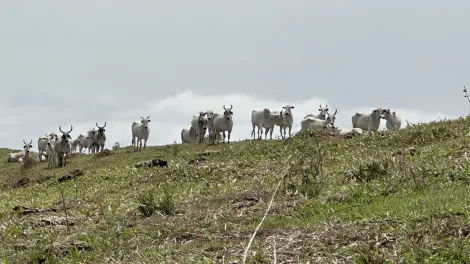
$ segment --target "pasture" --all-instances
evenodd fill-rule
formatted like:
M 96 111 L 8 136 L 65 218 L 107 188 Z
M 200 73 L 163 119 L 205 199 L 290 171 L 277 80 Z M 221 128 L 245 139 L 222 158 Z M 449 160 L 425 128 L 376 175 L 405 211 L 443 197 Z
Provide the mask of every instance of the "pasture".
M 252 140 L 213 145 L 181 144 L 147 148 L 139 153 L 128 147 L 91 155 L 71 154 L 64 168 L 48 168 L 46 163 L 35 163 L 26 170 L 21 163 L 5 163 L 9 150 L 0 148 L 0 159 L 4 161 L 0 166 L 0 258 L 6 263 L 241 263 L 247 243 L 265 213 L 274 192 L 275 197 L 263 223 L 255 236 L 247 257 L 248 263 L 372 263 L 462 263 L 470 261 L 470 137 L 470 117 L 455 120 L 434 122 L 407 127 L 398 131 L 389 131 L 349 138 L 325 136 L 306 130 L 286 140 Z M 168 161 L 168 167 L 135 168 L 137 161 L 160 159 Z M 79 167 L 84 175 L 59 183 L 58 178 Z

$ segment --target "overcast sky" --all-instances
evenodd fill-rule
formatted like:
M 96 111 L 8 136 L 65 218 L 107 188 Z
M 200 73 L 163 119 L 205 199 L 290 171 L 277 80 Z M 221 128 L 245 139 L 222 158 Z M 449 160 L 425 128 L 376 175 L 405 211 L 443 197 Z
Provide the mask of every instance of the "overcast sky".
M 470 1 L 415 0 L 383 1 L 372 0 L 292 1 L 279 0 L 233 1 L 202 0 L 194 1 L 56 1 L 3 1 L 0 10 L 0 85 L 2 92 L 0 99 L 0 147 L 22 148 L 22 140 L 32 139 L 36 150 L 38 137 L 52 131 L 57 132 L 59 124 L 68 130 L 72 124 L 74 138 L 96 124 L 107 122 L 107 149 L 117 141 L 129 146 L 131 139 L 131 123 L 147 116 L 151 117 L 149 146 L 180 142 L 180 129 L 189 127 L 192 115 L 206 109 L 222 111 L 223 104 L 233 104 L 234 119 L 233 140 L 249 138 L 251 130 L 251 110 L 268 107 L 279 111 L 284 104 L 294 104 L 294 129 L 299 130 L 301 119 L 308 113 L 316 113 L 320 103 L 328 103 L 330 109 L 338 109 L 337 126 L 351 127 L 351 115 L 357 111 L 369 112 L 375 107 L 391 108 L 410 121 L 427 121 L 439 118 L 454 118 L 468 113 L 469 107 L 462 93 L 463 85 L 470 86 Z

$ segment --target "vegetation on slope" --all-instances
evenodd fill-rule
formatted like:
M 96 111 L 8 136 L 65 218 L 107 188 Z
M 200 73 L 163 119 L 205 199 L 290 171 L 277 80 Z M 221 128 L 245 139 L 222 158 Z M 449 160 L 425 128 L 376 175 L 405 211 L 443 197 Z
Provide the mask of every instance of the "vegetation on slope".
M 7 263 L 79 263 L 137 263 L 223 263 L 240 262 L 248 240 L 264 214 L 274 189 L 281 179 L 282 183 L 274 202 L 249 251 L 248 263 L 272 263 L 274 258 L 280 261 L 327 263 L 380 263 L 404 261 L 408 263 L 460 263 L 470 260 L 470 198 L 469 137 L 470 117 L 456 120 L 423 124 L 393 132 L 350 138 L 334 138 L 321 136 L 311 132 L 300 133 L 288 140 L 249 141 L 211 146 L 191 145 L 173 145 L 149 148 L 136 154 L 131 147 L 114 150 L 106 154 L 87 155 L 73 154 L 66 168 L 48 169 L 45 163 L 26 169 L 19 163 L 0 164 L 0 255 Z M 158 158 L 168 161 L 168 167 L 135 168 L 136 162 Z M 85 174 L 70 181 L 58 182 L 58 178 L 74 168 L 81 168 Z M 0 159 L 5 160 L 9 150 L 0 149 Z

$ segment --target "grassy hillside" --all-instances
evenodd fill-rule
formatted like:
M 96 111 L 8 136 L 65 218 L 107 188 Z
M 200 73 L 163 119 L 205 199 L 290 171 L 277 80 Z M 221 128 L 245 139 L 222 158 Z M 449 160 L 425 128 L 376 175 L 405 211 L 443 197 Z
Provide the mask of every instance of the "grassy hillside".
M 68 167 L 48 169 L 46 164 L 35 164 L 31 169 L 23 169 L 21 164 L 0 164 L 0 257 L 8 263 L 37 263 L 45 260 L 52 263 L 240 263 L 246 244 L 265 212 L 277 183 L 282 181 L 272 206 L 249 251 L 248 263 L 267 263 L 289 261 L 300 263 L 380 263 L 404 261 L 408 263 L 462 263 L 470 260 L 470 191 L 469 142 L 470 118 L 452 121 L 434 122 L 393 132 L 353 138 L 325 138 L 310 132 L 299 134 L 286 141 L 249 141 L 212 146 L 176 145 L 149 148 L 136 154 L 130 148 L 123 148 L 104 155 L 72 155 Z M 168 160 L 169 167 L 134 168 L 136 162 L 157 158 Z M 58 182 L 58 178 L 74 168 L 81 168 L 85 174 L 69 181 Z M 8 150 L 0 149 L 0 160 L 5 161 Z

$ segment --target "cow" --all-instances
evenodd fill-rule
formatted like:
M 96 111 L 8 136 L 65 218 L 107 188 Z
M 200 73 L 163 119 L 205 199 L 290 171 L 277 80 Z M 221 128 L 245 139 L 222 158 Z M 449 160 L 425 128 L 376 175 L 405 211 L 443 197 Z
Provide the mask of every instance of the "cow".
M 96 127 L 97 125 L 98 129 L 97 133 L 94 134 L 93 139 L 93 147 L 92 145 L 93 152 L 101 152 L 104 150 L 104 146 L 106 141 L 106 137 L 105 132 L 106 123 L 105 121 L 104 126 L 100 127 L 96 121 Z
M 294 119 L 293 118 L 292 109 L 294 109 L 294 106 L 290 105 L 287 105 L 282 107 L 284 109 L 281 112 L 283 123 L 283 134 L 281 131 L 281 137 L 284 138 L 286 137 L 286 128 L 290 129 L 289 130 L 289 137 L 291 137 L 291 132 Z
M 391 112 L 390 109 L 385 109 L 383 110 L 384 118 L 386 121 L 386 128 L 389 130 L 397 131 L 398 130 L 401 128 L 401 119 L 397 113 L 395 111 Z
M 61 130 L 61 126 L 59 126 L 59 130 L 62 134 L 62 136 L 58 138 L 54 145 L 54 151 L 56 152 L 57 158 L 58 167 L 66 166 L 68 154 L 69 154 L 71 150 L 71 146 L 70 142 L 71 138 L 70 133 L 73 129 L 73 127 L 71 124 L 71 129 L 67 132 L 65 132 Z
M 198 116 L 194 115 L 192 118 L 191 122 L 191 126 L 195 131 L 196 132 L 195 137 L 198 143 L 202 143 L 204 136 L 206 132 L 208 123 L 208 119 L 206 118 L 207 112 L 203 112 L 201 111 Z
M 382 108 L 377 108 L 373 110 L 372 110 L 370 114 L 360 113 L 356 113 L 351 117 L 353 129 L 354 128 L 360 128 L 364 131 L 371 131 L 376 132 L 379 128 L 381 119 L 384 119 L 384 113 Z
M 147 141 L 149 137 L 150 130 L 148 126 L 148 124 L 151 120 L 149 115 L 145 120 L 142 116 L 141 119 L 140 124 L 137 122 L 133 122 L 131 127 L 132 133 L 132 144 L 134 148 L 134 151 L 138 151 L 137 150 L 141 151 L 142 145 L 142 140 L 144 140 L 144 149 L 145 151 Z M 136 140 L 137 137 L 137 142 Z
M 209 126 L 211 129 L 209 132 L 211 136 L 210 135 L 210 140 L 213 145 L 215 142 L 215 137 L 211 135 L 216 135 L 217 132 L 222 132 L 223 134 L 223 139 L 225 143 L 225 133 L 227 130 L 228 137 L 228 141 L 226 142 L 230 143 L 230 138 L 233 126 L 233 122 L 232 117 L 233 113 L 232 111 L 233 107 L 232 105 L 227 109 L 224 104 L 224 107 L 223 105 L 224 111 L 223 115 L 216 113 L 214 113 L 209 121 Z

